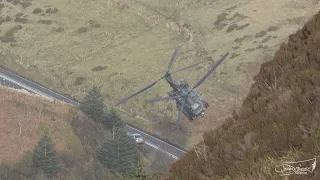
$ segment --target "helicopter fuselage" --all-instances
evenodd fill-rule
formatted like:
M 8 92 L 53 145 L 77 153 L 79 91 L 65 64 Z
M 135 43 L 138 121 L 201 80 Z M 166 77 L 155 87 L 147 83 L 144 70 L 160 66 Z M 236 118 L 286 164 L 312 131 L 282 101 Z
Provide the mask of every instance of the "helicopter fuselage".
M 181 96 L 177 98 L 175 98 L 177 107 L 179 110 L 184 101 L 186 101 L 182 111 L 185 116 L 191 121 L 196 118 L 202 116 L 203 118 L 205 109 L 209 107 L 209 104 L 195 91 L 189 87 L 188 83 L 184 80 L 179 83 L 172 79 L 173 78 L 169 75 L 170 76 L 165 76 L 165 78 L 173 90 L 167 94 L 169 94 L 169 96 Z M 186 98 L 183 97 L 188 97 Z
M 168 83 L 173 90 L 174 91 L 178 91 L 180 89 L 180 85 L 173 79 L 172 78 L 169 74 L 165 76 L 165 78 Z

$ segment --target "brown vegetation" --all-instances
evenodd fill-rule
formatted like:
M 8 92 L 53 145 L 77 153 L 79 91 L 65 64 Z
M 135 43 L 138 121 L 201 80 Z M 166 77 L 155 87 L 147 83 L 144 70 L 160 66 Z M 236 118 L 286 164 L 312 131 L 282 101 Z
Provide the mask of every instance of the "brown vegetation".
M 320 11 L 313 18 L 294 34 L 290 35 L 287 43 L 283 43 L 280 48 L 276 53 L 272 61 L 262 64 L 260 71 L 254 78 L 255 82 L 252 86 L 250 92 L 244 101 L 238 113 L 234 113 L 233 117 L 228 119 L 222 127 L 215 131 L 209 131 L 205 133 L 203 142 L 172 166 L 171 171 L 171 179 L 195 180 L 200 179 L 281 179 L 274 169 L 279 162 L 286 161 L 295 161 L 309 159 L 319 155 L 320 151 L 319 143 L 320 139 L 320 53 L 319 49 L 320 45 Z M 292 176 L 293 179 L 320 179 L 319 172 L 320 166 L 318 165 L 313 175 L 302 175 Z
M 82 113 L 75 108 L 63 103 L 47 99 L 18 90 L 0 87 L 0 92 L 0 156 L 0 179 L 42 179 L 41 174 L 37 174 L 32 164 L 32 153 L 42 135 L 46 134 L 51 137 L 58 154 L 58 162 L 59 172 L 56 179 L 78 179 L 82 178 L 87 179 L 118 179 L 101 164 L 96 156 L 96 150 L 103 139 L 107 137 L 109 133 L 99 124 L 88 118 Z
M 71 109 L 67 104 L 56 103 L 53 101 L 45 101 L 41 98 L 17 91 L 13 91 L 12 89 L 0 88 L 0 117 L 1 121 L 0 126 L 0 140 L 1 144 L 0 149 L 0 162 L 17 162 L 22 157 L 24 152 L 33 150 L 42 133 L 48 133 L 53 137 L 53 141 L 56 145 L 57 150 L 68 150 L 77 150 L 70 148 L 68 139 L 72 137 L 67 137 L 62 133 L 58 133 L 55 131 L 59 128 L 59 132 L 64 130 L 69 131 L 68 128 L 72 130 L 70 125 L 64 119 L 69 116 Z M 19 130 L 20 130 L 19 125 L 22 125 L 21 132 L 21 137 Z M 70 139 L 71 143 L 74 140 Z

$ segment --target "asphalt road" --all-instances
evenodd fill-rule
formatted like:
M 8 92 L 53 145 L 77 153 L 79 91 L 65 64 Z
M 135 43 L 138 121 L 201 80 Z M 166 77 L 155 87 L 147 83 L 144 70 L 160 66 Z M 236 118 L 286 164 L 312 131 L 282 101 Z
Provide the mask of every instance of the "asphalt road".
M 79 105 L 79 103 L 60 94 L 29 80 L 28 80 L 17 74 L 9 71 L 0 67 L 0 86 L 6 86 L 18 89 L 24 89 L 30 92 L 49 97 L 77 106 Z M 186 152 L 163 141 L 155 137 L 133 127 L 126 124 L 125 130 L 129 133 L 138 133 L 144 136 L 146 140 L 146 142 L 143 146 L 146 156 L 157 153 L 156 157 L 161 159 L 162 164 L 169 164 L 174 162 L 180 158 L 180 157 L 186 153 Z
M 24 88 L 20 86 L 5 79 L 0 76 L 0 86 L 4 86 L 13 88 L 18 89 L 24 89 Z

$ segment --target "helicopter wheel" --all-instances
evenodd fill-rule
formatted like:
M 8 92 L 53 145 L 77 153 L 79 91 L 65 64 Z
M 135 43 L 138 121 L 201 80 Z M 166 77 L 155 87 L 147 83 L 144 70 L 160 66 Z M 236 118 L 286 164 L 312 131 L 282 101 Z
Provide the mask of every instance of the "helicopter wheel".
M 209 104 L 205 101 L 203 101 L 205 108 L 208 108 L 209 106 Z
M 190 122 L 194 119 L 190 116 L 186 114 L 185 115 Z
M 194 120 L 193 117 L 188 117 L 188 118 L 190 122 Z

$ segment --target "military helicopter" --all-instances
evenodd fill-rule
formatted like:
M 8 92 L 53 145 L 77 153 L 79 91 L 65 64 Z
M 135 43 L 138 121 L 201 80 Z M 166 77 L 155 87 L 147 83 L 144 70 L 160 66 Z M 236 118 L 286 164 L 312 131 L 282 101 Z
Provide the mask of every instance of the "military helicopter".
M 167 93 L 170 96 L 166 97 L 158 98 L 148 101 L 149 103 L 153 103 L 161 101 L 171 100 L 175 100 L 177 107 L 179 110 L 178 116 L 176 120 L 176 125 L 179 126 L 182 114 L 183 113 L 187 118 L 190 122 L 195 119 L 199 117 L 204 117 L 204 111 L 210 106 L 194 89 L 200 86 L 205 80 L 222 62 L 229 54 L 228 52 L 217 62 L 213 65 L 211 69 L 191 88 L 189 86 L 186 80 L 181 80 L 179 83 L 172 79 L 171 75 L 197 66 L 202 63 L 194 64 L 170 73 L 171 68 L 175 57 L 177 53 L 179 48 L 176 48 L 172 56 L 169 64 L 168 69 L 164 76 L 163 76 L 157 80 L 141 90 L 133 94 L 132 95 L 121 100 L 116 104 L 116 106 L 124 103 L 128 100 L 147 90 L 152 87 L 164 78 L 169 84 L 173 90 Z

